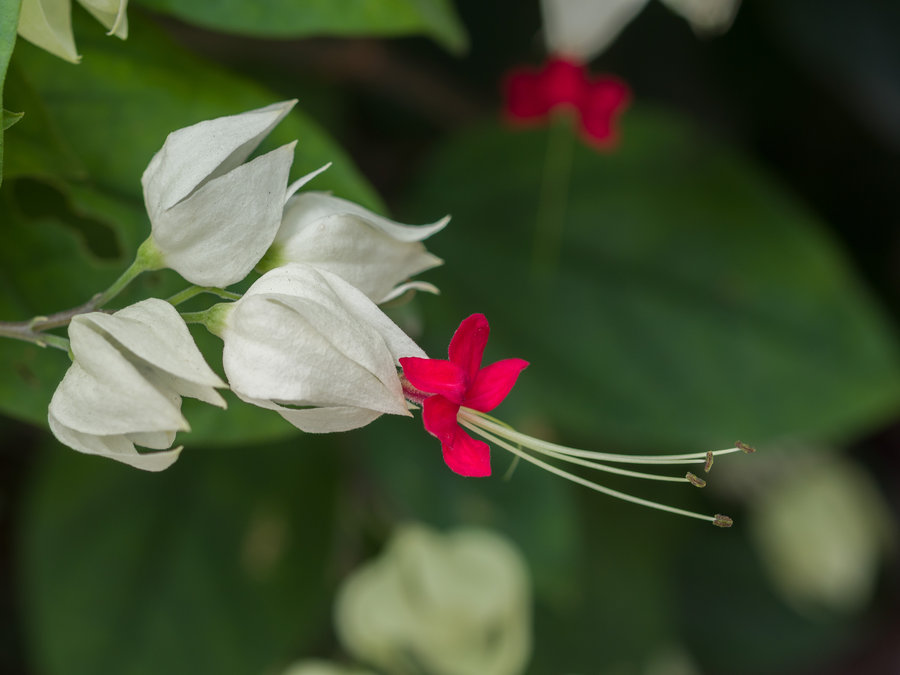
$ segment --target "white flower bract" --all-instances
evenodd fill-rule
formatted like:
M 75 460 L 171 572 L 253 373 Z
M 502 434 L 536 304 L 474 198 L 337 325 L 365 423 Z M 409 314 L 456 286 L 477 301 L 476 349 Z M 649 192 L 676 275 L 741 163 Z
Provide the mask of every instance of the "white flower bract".
M 239 301 L 223 307 L 221 325 L 212 328 L 224 340 L 223 365 L 232 390 L 244 401 L 276 411 L 292 424 L 307 432 L 325 433 L 348 430 L 368 424 L 383 413 L 409 415 L 398 373 L 398 358 L 406 356 L 424 356 L 424 352 L 357 288 L 331 272 L 309 265 L 293 263 L 272 270 L 256 281 Z
M 72 28 L 71 11 L 71 0 L 22 0 L 19 18 L 18 35 L 39 47 L 67 61 L 78 63 L 80 59 L 76 47 Z M 126 40 L 128 33 L 128 25 L 126 12 L 127 0 L 79 0 L 79 3 L 109 30 L 109 35 L 113 35 Z
M 151 221 L 151 238 L 165 265 L 196 285 L 224 287 L 243 279 L 259 261 L 274 239 L 288 192 L 287 184 L 295 143 L 291 143 L 244 163 L 265 137 L 289 112 L 297 101 L 287 101 L 244 113 L 206 121 L 172 132 L 150 162 L 142 177 L 145 204 Z
M 74 361 L 56 390 L 50 403 L 48 417 L 51 430 L 58 440 L 78 451 L 107 457 L 144 470 L 157 471 L 165 469 L 177 459 L 181 448 L 170 449 L 177 431 L 190 429 L 180 410 L 182 396 L 188 396 L 225 408 L 225 402 L 214 388 L 226 386 L 205 362 L 177 310 L 165 301 L 150 298 L 110 315 L 98 311 L 76 316 L 68 327 Z M 162 452 L 142 454 L 135 449 L 135 444 Z
M 605 50 L 625 27 L 642 10 L 649 0 L 542 0 L 541 4 L 544 19 L 545 41 L 548 51 L 585 62 Z M 672 10 L 684 16 L 698 33 L 708 33 L 723 32 L 730 27 L 741 0 L 661 0 Z
M 281 224 L 272 247 L 258 268 L 263 271 L 292 262 L 308 263 L 336 274 L 358 288 L 376 303 L 384 303 L 411 289 L 437 292 L 433 285 L 418 281 L 400 283 L 419 273 L 442 264 L 442 260 L 428 252 L 421 242 L 447 226 L 448 216 L 430 225 L 416 226 L 400 224 L 376 214 L 354 203 L 320 192 L 307 192 L 291 197 L 287 202 Z

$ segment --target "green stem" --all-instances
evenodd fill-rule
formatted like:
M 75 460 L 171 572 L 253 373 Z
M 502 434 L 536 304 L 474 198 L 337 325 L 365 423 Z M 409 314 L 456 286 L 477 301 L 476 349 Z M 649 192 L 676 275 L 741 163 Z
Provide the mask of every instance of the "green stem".
M 240 299 L 241 295 L 218 288 L 212 287 L 191 286 L 168 298 L 167 301 L 174 306 L 177 306 L 196 296 L 206 293 L 213 294 L 220 298 L 233 301 Z
M 0 322 L 0 336 L 30 342 L 42 347 L 50 346 L 68 351 L 69 344 L 66 338 L 45 333 L 45 331 L 68 325 L 75 316 L 100 309 L 125 289 L 131 281 L 145 271 L 160 269 L 164 266 L 163 257 L 150 236 L 138 249 L 135 259 L 116 281 L 107 289 L 95 295 L 88 301 L 81 305 L 46 316 L 37 316 L 27 321 L 13 322 Z
M 551 118 L 549 136 L 538 205 L 532 255 L 533 269 L 534 274 L 542 273 L 551 276 L 558 265 L 568 197 L 570 175 L 572 167 L 574 139 L 570 116 L 558 113 Z

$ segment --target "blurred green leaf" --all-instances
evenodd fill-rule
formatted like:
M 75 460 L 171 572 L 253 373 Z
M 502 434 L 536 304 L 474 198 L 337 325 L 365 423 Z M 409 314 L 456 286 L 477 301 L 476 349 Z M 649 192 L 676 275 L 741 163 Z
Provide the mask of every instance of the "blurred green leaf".
M 71 145 L 54 122 L 41 97 L 27 80 L 21 69 L 14 63 L 6 76 L 5 101 L 14 103 L 17 108 L 27 111 L 27 116 L 7 138 L 4 166 L 4 177 L 8 179 L 23 176 L 52 181 L 79 179 L 86 179 L 86 170 L 79 161 Z M 57 61 L 60 67 L 67 67 Z
M 236 113 L 273 103 L 276 95 L 199 59 L 176 45 L 159 30 L 140 20 L 131 22 L 129 38 L 125 44 L 86 29 L 78 44 L 83 57 L 80 65 L 73 67 L 30 45 L 22 44 L 17 52 L 17 63 L 28 76 L 28 81 L 43 99 L 49 114 L 86 169 L 94 186 L 142 200 L 140 178 L 147 164 L 170 132 L 206 119 Z M 312 184 L 315 189 L 330 190 L 343 197 L 377 209 L 381 202 L 340 148 L 317 125 L 296 108 L 267 139 L 262 150 L 299 139 L 291 176 L 298 177 L 330 161 L 335 164 Z
M 467 46 L 466 33 L 449 0 L 260 0 L 250 3 L 227 0 L 198 0 L 188 3 L 171 0 L 138 0 L 139 4 L 207 28 L 249 35 L 292 38 L 320 35 L 349 36 L 390 36 L 424 34 L 431 36 L 453 52 L 462 52 Z
M 21 0 L 0 0 L 0 110 L 3 109 L 3 94 L 5 77 L 16 39 L 19 12 Z M 3 131 L 13 123 L 7 123 L 7 111 L 3 110 L 3 122 L 0 132 L 0 184 L 2 184 L 3 176 Z
M 488 351 L 499 356 L 522 356 L 531 361 L 508 404 L 523 415 L 540 415 L 573 434 L 631 447 L 663 449 L 723 447 L 739 438 L 760 443 L 784 435 L 831 438 L 858 432 L 896 412 L 900 403 L 900 372 L 893 332 L 843 256 L 808 213 L 747 162 L 716 144 L 707 134 L 663 115 L 638 108 L 628 112 L 621 148 L 602 155 L 576 142 L 562 230 L 561 259 L 553 271 L 533 267 L 533 246 L 548 137 L 546 131 L 514 132 L 491 127 L 465 133 L 449 141 L 426 172 L 406 216 L 413 222 L 441 204 L 454 216 L 451 226 L 431 245 L 448 263 L 429 278 L 441 288 L 443 312 L 432 352 L 442 353 L 457 321 L 473 311 L 485 311 L 494 329 Z M 442 318 L 452 306 L 457 314 L 450 322 Z
M 9 111 L 4 108 L 2 111 L 2 123 L 0 126 L 4 131 L 12 126 L 22 119 L 25 113 L 19 112 L 15 112 Z
M 115 673 L 122 675 L 215 673 L 219 675 L 276 672 L 295 655 L 308 652 L 327 630 L 334 579 L 327 571 L 333 527 L 336 466 L 332 449 L 318 437 L 299 447 L 260 447 L 184 453 L 178 463 L 163 474 L 150 474 L 57 447 L 47 451 L 36 469 L 23 513 L 20 567 L 30 650 L 35 670 L 52 675 Z

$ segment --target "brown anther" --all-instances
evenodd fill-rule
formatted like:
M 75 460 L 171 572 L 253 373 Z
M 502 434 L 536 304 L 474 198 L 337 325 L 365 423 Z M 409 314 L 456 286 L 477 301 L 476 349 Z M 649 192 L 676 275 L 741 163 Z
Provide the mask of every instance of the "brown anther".
M 719 514 L 715 514 L 713 524 L 718 527 L 725 528 L 730 528 L 733 524 L 733 519 L 725 515 Z
M 706 481 L 700 478 L 691 472 L 687 472 L 685 477 L 694 487 L 702 488 L 706 486 Z
M 755 453 L 756 449 L 740 441 L 736 441 L 735 446 L 747 454 Z
M 707 451 L 706 456 L 706 462 L 704 468 L 705 473 L 709 472 L 713 466 L 714 456 L 712 451 Z

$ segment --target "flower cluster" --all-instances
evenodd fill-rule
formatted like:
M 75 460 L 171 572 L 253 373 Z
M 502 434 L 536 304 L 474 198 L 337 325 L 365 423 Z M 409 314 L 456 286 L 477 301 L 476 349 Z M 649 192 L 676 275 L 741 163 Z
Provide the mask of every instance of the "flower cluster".
M 398 373 L 400 357 L 426 357 L 423 351 L 390 320 L 376 304 L 416 290 L 437 290 L 409 277 L 441 263 L 421 242 L 445 226 L 447 218 L 423 227 L 398 224 L 352 203 L 321 192 L 294 194 L 327 166 L 288 185 L 294 142 L 246 161 L 266 136 L 292 110 L 293 100 L 236 115 L 205 121 L 171 133 L 141 178 L 152 232 L 123 278 L 125 282 L 145 270 L 171 268 L 195 286 L 167 301 L 150 299 L 108 315 L 100 310 L 76 315 L 69 324 L 71 367 L 54 394 L 49 410 L 50 429 L 60 441 L 79 451 L 109 457 L 146 470 L 164 470 L 176 460 L 181 448 L 171 449 L 176 432 L 190 429 L 180 411 L 182 395 L 225 407 L 225 402 L 215 389 L 229 386 L 242 401 L 275 411 L 298 428 L 311 432 L 337 432 L 363 426 L 383 414 L 410 415 Z M 175 305 L 204 291 L 232 300 L 184 317 L 203 323 L 223 340 L 223 363 L 228 386 L 205 363 Z M 223 289 L 247 277 L 257 265 L 262 274 L 242 297 Z M 139 452 L 136 445 L 156 452 Z
M 339 432 L 365 426 L 383 414 L 410 416 L 410 407 L 421 406 L 425 429 L 439 440 L 449 469 L 463 476 L 490 476 L 492 444 L 546 470 L 607 495 L 728 527 L 729 517 L 694 513 L 619 492 L 559 468 L 560 462 L 625 476 L 706 485 L 697 475 L 667 476 L 620 468 L 618 464 L 702 464 L 708 472 L 715 455 L 750 449 L 743 445 L 716 452 L 644 457 L 585 451 L 545 442 L 521 433 L 487 415 L 507 397 L 528 362 L 516 357 L 481 366 L 490 330 L 486 317 L 476 313 L 463 321 L 451 339 L 447 360 L 429 358 L 378 306 L 418 290 L 436 291 L 432 285 L 409 278 L 441 263 L 421 242 L 447 225 L 447 218 L 420 227 L 396 223 L 353 203 L 322 192 L 297 192 L 326 166 L 288 185 L 294 142 L 249 160 L 266 135 L 289 113 L 294 100 L 240 114 L 207 121 L 171 133 L 141 178 L 152 232 L 120 280 L 70 317 L 68 348 L 73 362 L 49 403 L 50 430 L 63 443 L 79 451 L 113 459 L 144 470 L 161 471 L 176 461 L 182 448 L 172 448 L 177 432 L 190 430 L 180 408 L 184 395 L 225 408 L 219 389 L 229 387 L 241 401 L 273 411 L 298 428 L 311 433 Z M 194 285 L 168 300 L 148 299 L 110 314 L 98 310 L 141 271 L 170 267 Z M 578 73 L 561 65 L 560 75 L 538 75 L 532 84 L 548 91 L 546 101 L 579 101 L 579 87 L 588 86 Z M 201 323 L 223 341 L 222 362 L 227 384 L 207 365 L 192 338 L 185 321 Z M 199 312 L 180 313 L 176 305 L 201 293 L 212 293 L 227 300 Z M 224 289 L 254 272 L 261 274 L 242 296 Z

